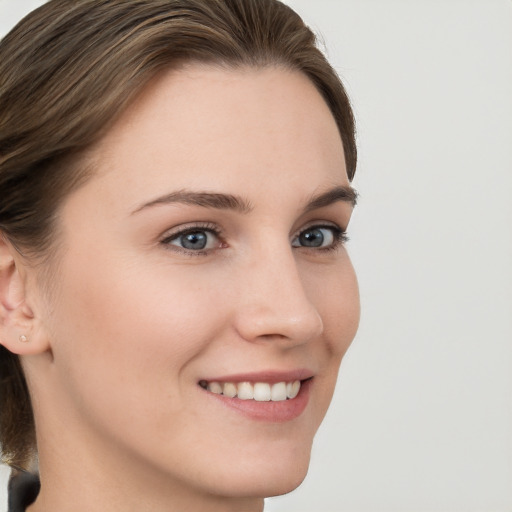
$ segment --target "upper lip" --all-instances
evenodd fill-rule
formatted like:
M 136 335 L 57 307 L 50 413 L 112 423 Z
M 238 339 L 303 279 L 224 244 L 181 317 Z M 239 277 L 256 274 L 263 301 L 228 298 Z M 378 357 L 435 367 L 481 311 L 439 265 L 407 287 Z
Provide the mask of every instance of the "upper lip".
M 269 370 L 254 372 L 234 374 L 201 379 L 208 382 L 229 382 L 233 383 L 246 382 L 262 382 L 271 384 L 281 382 L 292 382 L 298 380 L 302 381 L 310 378 L 314 376 L 314 372 L 306 368 L 302 368 L 285 371 L 275 370 Z

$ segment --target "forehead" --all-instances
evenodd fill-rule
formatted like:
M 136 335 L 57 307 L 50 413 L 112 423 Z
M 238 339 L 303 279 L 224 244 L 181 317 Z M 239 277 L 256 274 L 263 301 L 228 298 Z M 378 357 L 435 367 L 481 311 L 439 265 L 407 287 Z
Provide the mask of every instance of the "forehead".
M 329 181 L 330 186 L 348 182 L 341 138 L 335 121 L 327 105 L 310 80 L 302 73 L 276 67 L 230 69 L 194 64 L 176 70 L 164 72 L 153 81 L 121 116 L 93 150 L 100 179 L 108 181 L 120 177 L 133 183 L 136 192 L 152 194 L 160 187 L 177 189 L 195 187 L 204 190 L 231 187 L 247 188 L 249 178 L 252 186 L 264 185 L 274 178 L 289 187 L 308 178 L 315 189 L 315 181 Z

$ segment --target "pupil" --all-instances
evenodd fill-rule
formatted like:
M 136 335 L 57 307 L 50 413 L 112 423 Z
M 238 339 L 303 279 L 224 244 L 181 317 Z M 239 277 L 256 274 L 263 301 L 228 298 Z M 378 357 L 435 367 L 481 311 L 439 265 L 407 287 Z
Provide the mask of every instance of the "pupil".
M 322 230 L 317 229 L 313 229 L 305 232 L 301 234 L 299 238 L 302 245 L 308 247 L 321 247 L 324 241 L 324 236 L 321 231 Z
M 197 231 L 199 232 L 192 232 L 182 236 L 182 239 L 181 239 L 183 247 L 187 249 L 191 249 L 200 250 L 205 248 L 207 243 L 207 237 L 205 233 Z

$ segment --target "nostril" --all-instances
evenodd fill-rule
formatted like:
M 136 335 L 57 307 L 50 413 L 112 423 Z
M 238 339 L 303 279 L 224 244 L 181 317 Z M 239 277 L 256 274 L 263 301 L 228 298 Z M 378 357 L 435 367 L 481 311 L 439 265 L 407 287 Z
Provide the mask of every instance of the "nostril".
M 281 339 L 285 339 L 288 337 L 282 334 L 264 334 L 259 337 L 262 339 L 268 339 L 269 341 L 273 341 Z

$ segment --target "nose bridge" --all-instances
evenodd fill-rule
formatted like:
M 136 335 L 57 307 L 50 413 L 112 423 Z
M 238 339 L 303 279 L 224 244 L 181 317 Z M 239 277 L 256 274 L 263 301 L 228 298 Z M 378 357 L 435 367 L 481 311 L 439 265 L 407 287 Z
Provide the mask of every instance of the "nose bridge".
M 240 302 L 244 305 L 239 312 L 238 321 L 238 330 L 243 337 L 250 341 L 265 339 L 286 339 L 289 343 L 298 344 L 304 343 L 320 335 L 323 329 L 322 319 L 315 305 L 311 302 L 303 285 L 292 248 L 290 246 L 258 254 L 249 259 L 244 267 L 243 285 L 245 300 Z

